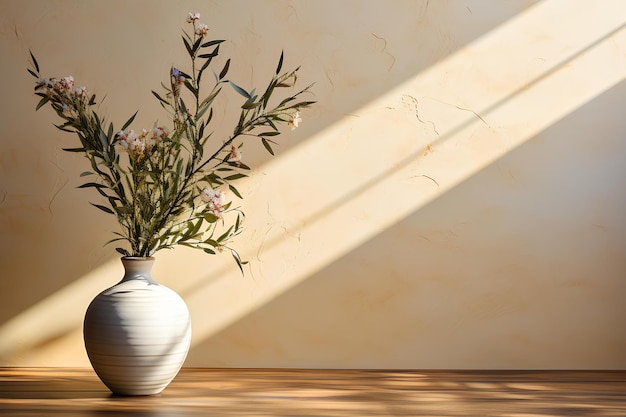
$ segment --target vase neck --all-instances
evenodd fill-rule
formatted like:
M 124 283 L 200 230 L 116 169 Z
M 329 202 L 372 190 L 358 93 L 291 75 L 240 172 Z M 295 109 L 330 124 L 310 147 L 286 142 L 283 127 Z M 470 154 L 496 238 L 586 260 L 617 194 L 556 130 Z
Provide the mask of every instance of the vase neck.
M 156 284 L 156 281 L 152 278 L 151 271 L 155 261 L 155 257 L 123 257 L 121 260 L 125 270 L 125 274 L 121 282 L 137 279 L 142 279 Z

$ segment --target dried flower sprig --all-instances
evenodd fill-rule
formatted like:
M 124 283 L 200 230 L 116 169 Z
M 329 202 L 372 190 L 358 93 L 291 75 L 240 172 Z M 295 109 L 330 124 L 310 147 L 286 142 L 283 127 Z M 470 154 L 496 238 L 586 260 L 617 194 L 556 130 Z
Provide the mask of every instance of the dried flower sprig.
M 282 73 L 283 57 L 281 52 L 276 71 L 262 94 L 256 93 L 256 89 L 248 91 L 226 78 L 231 60 L 227 59 L 218 74 L 213 71 L 214 81 L 207 95 L 201 86 L 205 72 L 211 67 L 224 40 L 206 40 L 208 26 L 199 23 L 200 13 L 188 13 L 187 22 L 193 26 L 189 32 L 183 31 L 183 42 L 190 59 L 190 71 L 186 73 L 175 67 L 170 68 L 169 86 L 163 85 L 165 93 L 151 92 L 171 117 L 172 126 L 158 126 L 136 132 L 129 128 L 137 113 L 130 117 L 118 132 L 95 111 L 96 97 L 84 87 L 77 87 L 72 76 L 57 78 L 41 78 L 39 64 L 31 52 L 32 68 L 27 71 L 36 78 L 35 94 L 41 98 L 35 109 L 49 104 L 63 122 L 56 128 L 77 134 L 81 147 L 63 149 L 69 152 L 83 153 L 90 162 L 91 170 L 84 172 L 80 177 L 96 177 L 78 188 L 94 188 L 104 200 L 104 204 L 92 203 L 97 208 L 116 217 L 121 229 L 109 243 L 126 241 L 130 248 L 116 247 L 117 251 L 126 256 L 150 256 L 160 250 L 180 245 L 203 250 L 211 255 L 229 248 L 241 271 L 244 263 L 235 249 L 229 246 L 232 239 L 242 232 L 243 211 L 226 201 L 226 189 L 236 197 L 243 198 L 233 183 L 247 175 L 250 168 L 243 163 L 241 148 L 249 138 L 258 138 L 272 156 L 276 137 L 281 133 L 278 126 L 287 125 L 294 129 L 301 123 L 300 111 L 315 102 L 300 98 L 309 91 L 312 84 L 273 105 L 272 97 L 277 89 L 295 86 L 298 69 Z M 218 142 L 212 136 L 209 128 L 213 115 L 213 104 L 226 84 L 246 99 L 241 106 L 239 119 L 230 136 Z M 192 104 L 191 111 L 185 100 Z

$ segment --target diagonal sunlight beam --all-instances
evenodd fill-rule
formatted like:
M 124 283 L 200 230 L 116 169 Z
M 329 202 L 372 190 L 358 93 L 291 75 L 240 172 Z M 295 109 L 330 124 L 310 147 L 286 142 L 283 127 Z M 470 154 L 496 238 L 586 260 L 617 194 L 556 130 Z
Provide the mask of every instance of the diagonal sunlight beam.
M 191 308 L 207 312 L 195 324 L 195 343 L 204 340 L 279 295 L 442 194 L 624 79 L 626 75 L 624 56 L 614 52 L 626 49 L 625 16 L 606 8 L 600 12 L 589 3 L 574 12 L 565 1 L 549 1 L 541 3 L 355 113 L 264 167 L 268 181 L 255 190 L 255 196 L 266 195 L 271 224 L 256 223 L 248 228 L 254 231 L 250 241 L 264 241 L 260 247 L 251 246 L 244 252 L 249 258 L 256 257 L 253 268 L 255 276 L 263 278 L 262 284 L 249 286 L 232 277 L 197 283 L 186 290 Z M 457 96 L 454 81 L 443 88 L 441 81 L 451 78 L 459 82 L 468 74 L 463 70 L 469 66 L 485 80 L 464 97 Z M 511 46 L 517 56 L 512 61 L 536 62 L 536 66 L 524 65 L 521 70 L 502 62 Z M 520 48 L 542 38 L 563 39 L 567 42 L 526 49 Z M 418 96 L 419 108 L 403 109 L 403 98 Z M 241 298 L 242 290 L 250 293 L 247 303 L 233 301 Z M 329 154 L 328 149 L 344 149 L 346 154 Z M 250 214 L 251 219 L 263 219 L 264 212 Z M 583 25 L 593 13 L 596 18 L 591 25 Z
M 204 255 L 182 250 L 161 254 L 154 273 L 157 278 L 183 295 L 192 313 L 194 331 L 193 344 L 197 344 L 250 313 L 434 199 L 625 78 L 626 57 L 625 11 L 619 2 L 606 2 L 601 9 L 587 1 L 574 8 L 566 0 L 546 0 L 532 7 L 427 70 L 268 163 L 241 188 L 261 203 L 247 209 L 247 235 L 236 243 L 244 258 L 251 260 L 252 278 L 241 278 L 228 255 L 211 259 L 208 267 Z M 119 260 L 113 260 L 0 326 L 0 359 L 25 365 L 37 365 L 43 356 L 48 364 L 88 364 L 86 355 L 76 358 L 75 344 L 80 343 L 82 318 L 90 299 L 112 283 L 111 276 L 122 276 Z M 185 264 L 185 281 L 175 280 Z
M 64 288 L 43 300 L 19 315 L 0 325 L 0 359 L 6 365 L 18 364 L 26 366 L 68 363 L 87 366 L 89 363 L 86 355 L 83 350 L 79 359 L 76 353 L 76 346 L 82 346 L 82 325 L 85 312 L 90 302 L 98 293 L 114 284 L 110 277 L 122 278 L 123 272 L 118 259 L 105 263 Z M 41 355 L 46 357 L 46 363 L 40 362 Z M 75 348 L 68 348 L 68 343 L 72 343 Z

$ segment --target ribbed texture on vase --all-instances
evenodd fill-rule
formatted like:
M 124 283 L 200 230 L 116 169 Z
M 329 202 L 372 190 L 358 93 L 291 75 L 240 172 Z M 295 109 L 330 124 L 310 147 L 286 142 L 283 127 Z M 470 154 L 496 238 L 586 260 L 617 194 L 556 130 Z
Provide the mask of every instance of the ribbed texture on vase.
M 180 296 L 168 288 L 158 284 L 151 280 L 138 278 L 121 282 L 98 295 L 91 303 L 86 313 L 84 325 L 84 341 L 89 358 L 95 371 L 106 386 L 114 393 L 124 395 L 148 395 L 160 393 L 178 373 L 187 355 L 191 338 L 191 328 L 189 312 L 186 305 Z

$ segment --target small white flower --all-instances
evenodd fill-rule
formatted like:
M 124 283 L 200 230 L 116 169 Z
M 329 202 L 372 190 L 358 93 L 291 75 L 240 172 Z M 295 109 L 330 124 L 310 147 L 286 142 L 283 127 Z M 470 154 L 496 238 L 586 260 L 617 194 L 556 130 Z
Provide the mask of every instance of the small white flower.
M 168 129 L 165 127 L 157 127 L 153 129 L 152 134 L 156 137 L 163 139 L 167 138 L 167 137 L 169 133 Z
M 42 93 L 43 93 L 50 96 L 53 94 L 54 90 L 54 86 L 56 82 L 56 80 L 49 78 L 39 78 L 36 84 L 36 88 L 37 90 L 41 89 Z
M 293 130 L 298 127 L 302 120 L 300 117 L 299 112 L 296 112 L 292 117 L 292 118 L 288 123 L 288 124 L 291 128 L 291 130 Z
M 49 87 L 53 87 L 55 83 L 56 82 L 49 78 L 38 78 L 36 85 L 39 86 Z
M 196 27 L 195 31 L 196 35 L 203 37 L 203 36 L 207 35 L 207 34 L 209 30 L 208 26 L 204 24 L 200 24 Z
M 141 136 L 136 134 L 133 129 L 126 131 L 121 131 L 117 133 L 116 149 L 121 152 L 122 151 L 126 151 L 132 154 L 138 155 L 142 155 L 146 149 L 146 145 L 144 137 L 147 132 L 144 130 Z
M 75 92 L 76 97 L 80 99 L 85 99 L 88 97 L 88 93 L 86 88 L 87 87 L 83 86 L 76 89 Z
M 146 144 L 139 139 L 140 138 L 135 138 L 135 139 L 131 141 L 128 143 L 129 149 L 133 154 L 141 155 L 145 152 L 146 148 Z
M 222 214 L 224 210 L 224 192 L 221 190 L 214 190 L 210 187 L 206 187 L 201 191 L 200 197 L 207 205 L 207 210 L 219 218 L 222 218 Z
M 194 12 L 196 13 L 189 12 L 188 14 L 187 21 L 188 23 L 192 23 L 200 18 L 200 13 L 198 12 Z
M 138 135 L 133 131 L 135 130 L 130 129 L 130 130 L 123 132 L 125 131 L 120 132 L 123 138 L 123 140 L 129 143 L 138 138 Z
M 152 131 L 149 131 L 145 129 L 142 129 L 142 133 L 139 137 L 139 141 L 141 141 L 144 145 L 144 150 L 149 151 L 156 145 L 156 141 L 153 135 L 152 136 Z

